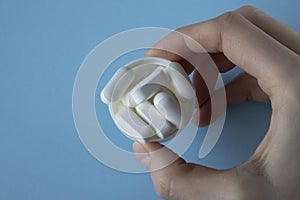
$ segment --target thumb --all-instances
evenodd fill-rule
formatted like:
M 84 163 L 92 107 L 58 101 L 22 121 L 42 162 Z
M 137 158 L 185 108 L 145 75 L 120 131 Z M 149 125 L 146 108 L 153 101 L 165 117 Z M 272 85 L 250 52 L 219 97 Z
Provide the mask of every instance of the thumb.
M 142 144 L 138 142 L 134 142 L 133 144 L 133 148 L 136 156 L 140 161 L 149 171 L 150 172 L 161 170 L 164 168 L 174 168 L 174 169 L 181 165 L 187 163 L 172 151 L 163 145 L 159 143 L 153 142 L 149 142 L 145 144 Z
M 164 199 L 189 199 L 190 195 L 195 191 L 191 191 L 193 183 L 192 185 L 193 180 L 200 181 L 198 176 L 196 180 L 194 175 L 209 174 L 214 173 L 215 170 L 186 162 L 171 150 L 161 144 L 152 142 L 143 144 L 136 142 L 132 146 L 137 157 L 140 161 L 149 171 L 156 191 L 159 196 Z

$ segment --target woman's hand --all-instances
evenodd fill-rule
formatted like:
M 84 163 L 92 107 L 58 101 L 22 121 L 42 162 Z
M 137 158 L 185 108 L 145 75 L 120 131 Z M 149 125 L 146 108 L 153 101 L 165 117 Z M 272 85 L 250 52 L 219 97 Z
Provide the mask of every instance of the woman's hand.
M 240 103 L 248 99 L 259 101 L 270 101 L 272 106 L 272 115 L 269 130 L 253 156 L 246 162 L 231 169 L 221 171 L 186 162 L 171 151 L 166 148 L 159 154 L 153 152 L 158 149 L 164 147 L 158 143 L 148 143 L 144 145 L 134 142 L 134 150 L 140 160 L 150 172 L 156 190 L 159 196 L 165 199 L 224 199 L 228 200 L 243 199 L 300 199 L 300 102 L 300 35 L 257 9 L 249 6 L 245 6 L 235 11 L 226 13 L 214 19 L 178 29 L 177 31 L 190 36 L 205 48 L 209 53 L 221 72 L 226 72 L 238 65 L 245 71 L 225 87 L 228 105 Z M 160 49 L 169 49 L 182 52 L 191 57 L 200 57 L 202 52 L 191 51 L 187 47 L 184 39 L 174 32 L 164 38 L 149 51 L 146 55 L 161 57 L 174 61 L 180 62 L 188 73 L 193 70 L 187 61 L 175 54 Z M 193 79 L 198 97 L 198 103 L 201 115 L 193 121 L 201 126 L 206 125 L 210 122 L 210 98 L 207 87 L 199 73 L 195 72 Z M 165 168 L 155 170 L 157 165 L 172 158 L 177 160 Z

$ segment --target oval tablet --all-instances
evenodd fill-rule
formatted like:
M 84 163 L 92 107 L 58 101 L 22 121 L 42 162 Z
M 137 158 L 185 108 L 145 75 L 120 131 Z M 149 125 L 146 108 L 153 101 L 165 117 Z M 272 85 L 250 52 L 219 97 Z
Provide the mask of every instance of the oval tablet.
M 181 97 L 185 99 L 191 99 L 195 97 L 195 93 L 191 83 L 187 75 L 182 68 L 180 64 L 176 63 L 170 63 L 167 68 L 166 70 L 170 77 L 172 85 L 176 91 L 177 95 L 175 96 L 179 95 L 179 97 Z
M 142 93 L 145 93 L 145 96 L 150 95 L 151 95 L 154 90 L 154 93 L 157 88 L 158 90 L 159 85 L 166 87 L 169 83 L 168 76 L 167 77 L 163 70 L 163 67 L 159 66 L 158 66 L 150 75 L 138 83 L 126 94 L 125 95 L 122 100 L 123 104 L 130 107 L 134 107 L 138 104 L 131 98 L 133 97 L 135 92 L 138 91 L 137 97 L 139 94 L 141 99 L 144 94 Z M 147 87 L 146 85 L 151 85 L 147 90 L 149 91 L 143 91 L 139 90 L 140 88 Z M 142 101 L 140 100 L 138 96 L 138 102 Z
M 116 101 L 121 98 L 129 86 L 130 86 L 134 79 L 134 73 L 130 68 L 126 67 L 122 67 L 117 71 L 111 79 L 106 85 L 103 89 L 101 93 L 101 99 L 104 103 L 108 104 Z
M 148 102 L 144 102 L 140 104 L 136 107 L 136 109 L 137 113 L 153 128 L 158 136 L 162 139 L 166 138 L 173 134 L 177 129 L 162 116 L 156 109 L 153 105 Z
M 131 110 L 124 106 L 120 106 L 119 109 L 114 118 L 114 120 L 117 125 L 122 131 L 124 133 L 130 137 L 144 143 L 149 139 L 154 137 L 155 133 L 153 129 L 135 113 Z
M 154 105 L 157 109 L 164 117 L 178 128 L 180 126 L 181 116 L 181 112 L 180 105 L 176 98 L 171 94 L 167 92 L 163 91 L 156 94 L 153 100 L 153 103 Z
M 147 84 L 143 86 L 142 87 L 137 89 L 132 95 L 130 99 L 130 104 L 134 106 L 135 105 L 137 105 L 143 102 L 148 100 L 149 99 L 160 90 L 161 86 L 157 84 Z

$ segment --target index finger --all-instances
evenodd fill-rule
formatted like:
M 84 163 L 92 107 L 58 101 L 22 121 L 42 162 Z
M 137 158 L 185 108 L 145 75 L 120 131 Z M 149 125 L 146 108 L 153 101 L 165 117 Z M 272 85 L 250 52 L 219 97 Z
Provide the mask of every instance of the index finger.
M 160 56 L 173 61 L 178 61 L 184 57 L 188 57 L 200 53 L 214 53 L 223 52 L 226 57 L 233 63 L 241 67 L 247 72 L 258 79 L 260 83 L 263 83 L 262 87 L 268 95 L 272 86 L 272 79 L 286 80 L 292 72 L 294 65 L 291 65 L 296 59 L 298 63 L 300 61 L 298 55 L 289 49 L 257 27 L 243 17 L 233 12 L 228 12 L 214 19 L 205 22 L 183 27 L 172 33 L 155 45 L 154 47 L 162 50 L 150 50 L 147 55 L 156 56 Z M 198 49 L 195 52 L 187 43 L 182 34 L 189 36 L 203 46 L 204 50 Z M 177 55 L 169 52 L 179 52 Z

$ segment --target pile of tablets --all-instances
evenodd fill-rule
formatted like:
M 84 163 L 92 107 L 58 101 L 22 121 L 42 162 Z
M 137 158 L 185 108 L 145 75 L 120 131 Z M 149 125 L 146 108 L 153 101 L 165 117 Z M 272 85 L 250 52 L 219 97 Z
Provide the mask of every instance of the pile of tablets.
M 150 141 L 162 141 L 171 138 L 182 130 L 188 123 L 194 111 L 196 97 L 194 89 L 188 76 L 179 63 L 169 61 L 161 58 L 151 57 L 147 57 L 132 62 L 125 66 L 120 68 L 113 76 L 110 81 L 106 84 L 101 93 L 101 100 L 109 106 L 110 113 L 114 121 L 118 127 L 126 136 L 143 143 Z

